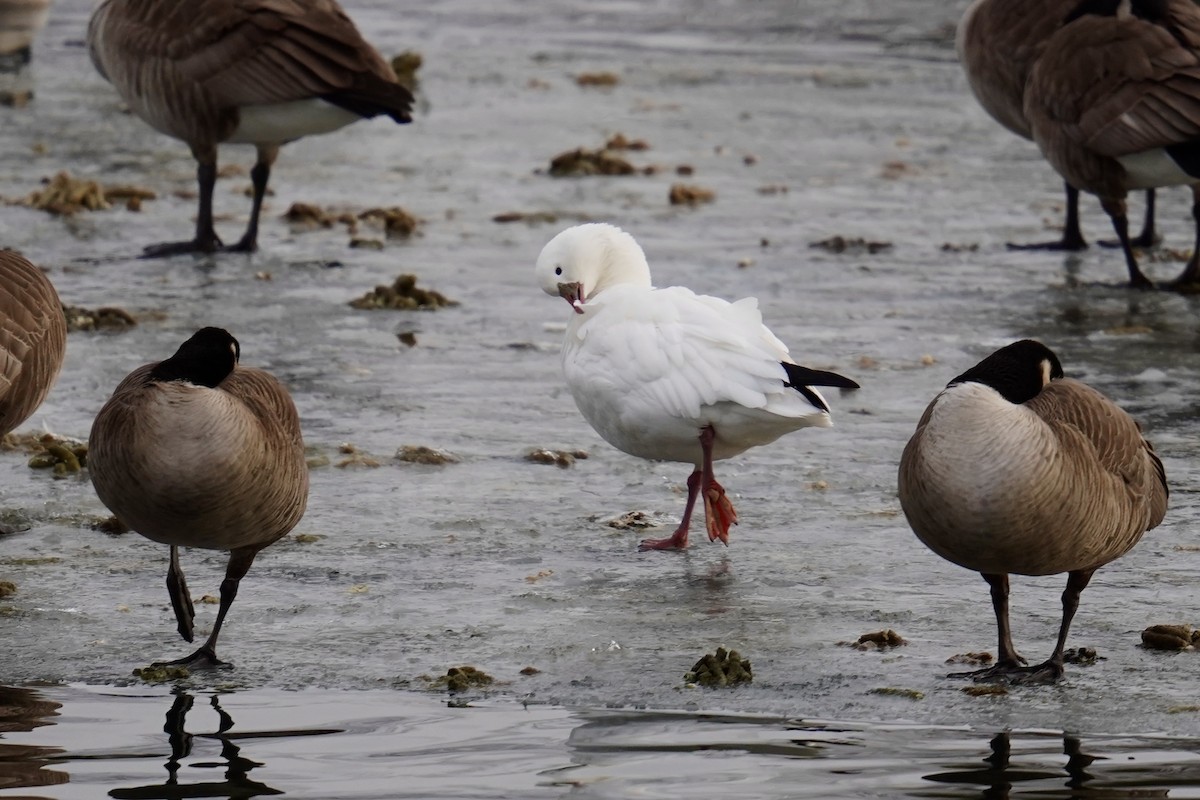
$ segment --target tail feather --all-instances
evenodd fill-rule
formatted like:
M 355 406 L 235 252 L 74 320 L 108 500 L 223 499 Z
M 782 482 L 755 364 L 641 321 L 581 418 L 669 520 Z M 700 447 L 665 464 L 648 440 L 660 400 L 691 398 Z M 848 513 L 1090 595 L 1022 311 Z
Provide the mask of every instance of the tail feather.
M 857 382 L 836 373 L 808 368 L 800 365 L 787 362 L 780 362 L 788 377 L 788 381 L 785 385 L 794 388 L 804 396 L 813 406 L 826 412 L 831 411 L 818 392 L 809 387 L 815 386 L 826 386 L 844 389 L 856 389 L 861 388 Z

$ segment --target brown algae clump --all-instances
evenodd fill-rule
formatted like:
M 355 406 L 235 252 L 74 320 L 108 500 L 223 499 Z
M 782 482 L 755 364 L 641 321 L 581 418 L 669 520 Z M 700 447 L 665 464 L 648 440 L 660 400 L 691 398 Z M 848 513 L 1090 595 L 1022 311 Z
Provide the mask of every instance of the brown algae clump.
M 586 459 L 588 456 L 587 452 L 582 450 L 570 451 L 553 450 L 545 448 L 536 448 L 526 452 L 525 459 L 534 463 L 555 465 L 564 469 L 572 467 L 577 459 Z
M 718 647 L 715 653 L 705 655 L 693 665 L 692 669 L 684 675 L 684 681 L 690 684 L 696 684 L 711 688 L 730 686 L 752 682 L 752 672 L 750 660 L 742 658 L 737 651 Z
M 0 599 L 5 599 L 17 593 L 17 585 L 13 582 L 5 580 L 0 580 Z
M 422 289 L 416 286 L 417 278 L 411 274 L 400 274 L 390 286 L 381 285 L 349 303 L 353 308 L 362 309 L 431 310 L 458 305 L 457 301 L 451 300 L 437 291 Z
M 371 208 L 360 213 L 357 217 L 361 220 L 382 222 L 386 238 L 408 238 L 416 232 L 420 224 L 420 220 L 400 207 L 390 207 L 388 208 Z
M 1141 640 L 1144 648 L 1157 650 L 1193 650 L 1200 641 L 1200 631 L 1194 630 L 1188 625 L 1157 624 L 1149 627 L 1141 633 Z
M 416 75 L 423 63 L 423 57 L 418 51 L 407 50 L 400 53 L 391 59 L 390 65 L 397 78 L 397 82 L 414 93 L 418 87 L 418 79 Z
M 856 252 L 865 250 L 869 255 L 893 248 L 892 242 L 882 241 L 868 241 L 861 237 L 847 238 L 840 235 L 836 235 L 825 239 L 810 243 L 809 248 L 822 249 L 828 252 L 838 254 L 848 252 Z
M 606 149 L 592 150 L 580 147 L 573 150 L 561 153 L 553 158 L 550 163 L 548 173 L 555 177 L 578 177 L 602 175 L 607 176 L 624 176 L 637 174 L 638 170 L 627 160 Z
M 410 463 L 428 465 L 441 465 L 457 463 L 461 460 L 450 452 L 425 446 L 405 445 L 398 449 L 394 456 L 395 460 L 405 463 Z
M 575 77 L 576 84 L 581 87 L 606 88 L 612 88 L 618 85 L 620 81 L 619 76 L 613 72 L 605 71 L 581 73 Z
M 462 692 L 472 688 L 481 688 L 491 685 L 494 681 L 493 677 L 472 666 L 464 665 L 462 666 L 449 668 L 446 674 L 434 680 L 432 684 L 433 688 L 445 688 L 451 692 Z
M 880 631 L 863 634 L 855 642 L 839 642 L 839 644 L 852 647 L 861 650 L 892 648 L 907 645 L 907 641 L 892 629 L 886 629 Z
M 967 664 L 977 666 L 985 666 L 989 665 L 993 662 L 994 657 L 991 653 L 984 651 L 972 651 L 967 653 L 957 654 L 950 657 L 944 662 L 947 664 Z
M 668 198 L 670 205 L 686 205 L 692 207 L 702 204 L 714 202 L 716 196 L 714 191 L 701 186 L 676 183 L 669 188 Z
M 338 447 L 338 452 L 348 457 L 335 463 L 335 467 L 343 469 L 350 467 L 354 467 L 377 468 L 381 466 L 379 459 L 349 443 L 344 443 Z
M 129 532 L 131 529 L 123 523 L 115 516 L 108 516 L 110 517 L 96 519 L 91 523 L 89 527 L 94 530 L 111 535 L 121 535 Z
M 918 690 L 908 688 L 892 687 L 880 687 L 869 690 L 869 694 L 900 697 L 918 701 L 925 699 L 925 694 Z
M 67 322 L 68 332 L 85 331 L 123 331 L 137 325 L 137 320 L 128 312 L 118 307 L 101 307 L 94 310 L 73 306 L 62 306 Z

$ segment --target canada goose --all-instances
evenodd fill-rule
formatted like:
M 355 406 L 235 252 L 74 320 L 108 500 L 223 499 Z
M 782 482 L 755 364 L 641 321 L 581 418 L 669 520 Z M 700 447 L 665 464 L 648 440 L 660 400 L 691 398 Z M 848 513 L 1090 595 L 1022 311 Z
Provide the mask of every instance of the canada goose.
M 223 248 L 213 226 L 212 195 L 217 173 L 217 146 L 223 142 L 255 144 L 258 158 L 251 172 L 253 200 L 249 224 L 241 241 L 226 250 L 244 252 L 255 251 L 260 210 L 271 168 L 281 145 L 301 137 L 333 131 L 357 120 L 386 114 L 399 123 L 411 122 L 412 93 L 397 82 L 392 69 L 364 39 L 335 0 L 190 0 L 181 3 L 156 0 L 104 0 L 96 9 L 89 24 L 88 43 L 94 65 L 112 83 L 132 111 L 157 130 L 187 143 L 198 163 L 199 209 L 194 240 L 154 245 L 144 251 L 150 257 L 189 252 L 210 252 Z
M 1098 568 L 1123 555 L 1164 518 L 1169 496 L 1162 464 L 1130 415 L 1089 385 L 1064 377 L 1059 360 L 1051 350 L 1036 341 L 1022 340 L 1000 349 L 950 382 L 929 404 L 903 453 L 899 469 L 899 498 L 908 522 L 920 540 L 939 556 L 980 573 L 989 584 L 998 627 L 999 651 L 995 666 L 972 674 L 979 678 L 1009 677 L 1018 680 L 1053 680 L 1062 676 L 1065 640 L 1082 591 Z M 1009 574 L 1045 575 L 1069 573 L 1056 649 L 1045 663 L 1029 668 L 1013 646 L 1008 619 Z
M 1041 54 L 1049 37 L 1061 26 L 1080 0 L 975 0 L 964 14 L 957 29 L 956 48 L 970 87 L 979 103 L 990 116 L 1014 134 L 1032 141 L 1033 135 L 1024 112 L 1024 94 L 1026 82 L 1033 65 Z M 1077 188 L 1065 182 L 1066 206 L 1063 233 L 1059 240 L 1026 245 L 1009 244 L 1010 249 L 1039 249 L 1073 251 L 1085 249 L 1087 245 L 1079 226 Z M 1156 239 L 1154 219 L 1154 189 L 1146 191 L 1147 205 L 1143 230 L 1133 242 L 1135 246 L 1152 246 Z
M 66 320 L 56 291 L 43 272 L 16 252 L 0 249 L 0 437 L 11 432 L 35 411 L 49 392 L 62 366 L 66 341 Z
M 1129 238 L 1125 198 L 1130 189 L 1192 184 L 1198 247 L 1181 275 L 1170 286 L 1175 289 L 1200 285 L 1200 194 L 1195 187 L 1200 178 L 1200 25 L 1200 8 L 1191 0 L 1081 0 L 1068 15 L 1064 25 L 1052 35 L 1031 71 L 1023 104 L 1036 142 L 1049 162 L 1070 184 L 1097 195 L 1110 217 L 1122 245 L 1132 287 L 1153 288 L 1137 264 Z
M 32 41 L 44 25 L 49 14 L 50 0 L 0 0 L 0 73 L 18 71 L 30 62 Z
M 646 257 L 633 237 L 613 225 L 596 223 L 571 227 L 555 236 L 543 249 L 536 263 L 537 280 L 546 293 L 565 298 L 573 308 L 562 351 L 564 375 L 579 410 L 600 436 L 616 448 L 640 458 L 694 463 L 682 522 L 670 538 L 643 540 L 641 549 L 685 549 L 690 519 L 697 496 L 703 497 L 709 539 L 728 543 L 728 530 L 737 520 L 735 509 L 713 474 L 712 460 L 729 458 L 804 426 L 830 427 L 829 407 L 815 386 L 859 387 L 854 381 L 833 373 L 801 367 L 792 360 L 785 345 L 764 326 L 755 298 L 745 298 L 733 304 L 680 287 L 653 289 Z
M 220 328 L 200 329 L 167 360 L 140 366 L 123 379 L 95 419 L 90 435 L 88 466 L 99 499 L 125 524 L 153 541 L 171 545 L 167 585 L 182 638 L 193 642 L 193 607 L 178 559 L 179 546 L 230 551 L 230 560 L 221 587 L 219 613 L 207 641 L 190 656 L 168 663 L 199 667 L 221 665 L 216 653 L 216 639 L 242 579 L 259 551 L 288 533 L 303 515 L 307 502 L 308 476 L 297 411 L 286 389 L 266 371 L 239 366 L 240 346 L 236 339 Z

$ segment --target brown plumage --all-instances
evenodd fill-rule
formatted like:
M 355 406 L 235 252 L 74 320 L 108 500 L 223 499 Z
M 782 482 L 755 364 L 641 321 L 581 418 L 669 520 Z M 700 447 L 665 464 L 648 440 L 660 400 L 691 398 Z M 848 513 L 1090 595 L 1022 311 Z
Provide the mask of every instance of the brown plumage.
M 975 0 L 963 15 L 958 28 L 956 44 L 959 58 L 973 93 L 980 104 L 991 117 L 1016 135 L 1032 141 L 1033 133 L 1024 111 L 1024 96 L 1027 80 L 1034 64 L 1044 51 L 1047 42 L 1081 0 Z M 1040 249 L 1078 251 L 1088 247 L 1079 226 L 1078 207 L 1078 190 L 1068 182 L 1065 186 L 1066 206 L 1063 234 L 1059 240 L 1028 245 L 1008 245 L 1013 249 Z M 1151 246 L 1155 240 L 1154 217 L 1154 191 L 1148 193 L 1144 230 L 1134 241 L 1134 245 Z
M 981 673 L 985 676 L 1060 677 L 1065 640 L 1081 592 L 1096 569 L 1128 552 L 1166 513 L 1168 492 L 1162 464 L 1132 418 L 1098 391 L 1078 381 L 1064 378 L 1057 357 L 1040 343 L 1026 340 L 1006 346 L 950 383 L 928 406 L 903 454 L 899 471 L 899 497 L 909 524 L 922 542 L 947 560 L 981 573 L 991 586 L 1001 649 L 996 666 Z M 1028 669 L 1013 646 L 1008 625 L 1008 574 L 1045 575 L 1066 572 L 1070 575 L 1063 597 L 1063 621 L 1055 650 L 1048 662 Z
M 1200 166 L 1195 153 L 1200 144 L 1200 6 L 1189 0 L 1086 0 L 1076 6 L 1065 25 L 1053 34 L 1031 72 L 1025 95 L 1025 110 L 1034 138 L 1049 162 L 1070 183 L 1099 197 L 1121 240 L 1132 285 L 1144 288 L 1154 286 L 1140 271 L 1129 240 L 1125 198 L 1129 190 L 1172 185 L 1192 185 L 1198 245 L 1200 241 Z M 1200 265 L 1195 254 L 1173 286 L 1180 287 L 1200 284 Z
M 12 431 L 32 414 L 46 397 L 62 366 L 66 341 L 66 322 L 59 299 L 52 284 L 40 269 L 14 251 L 0 250 L 0 436 Z
M 182 637 L 192 642 L 192 604 L 178 562 L 178 546 L 231 551 L 218 618 L 206 643 L 192 655 L 175 663 L 218 665 L 215 646 L 219 630 L 239 585 L 258 552 L 291 531 L 307 507 L 308 477 L 298 416 L 287 390 L 266 371 L 236 365 L 239 344 L 223 329 L 205 328 L 188 340 L 171 359 L 139 367 L 123 379 L 95 419 L 89 441 L 89 470 L 99 498 L 125 524 L 150 539 L 172 546 L 167 583 Z
M 385 114 L 401 124 L 411 120 L 412 93 L 398 82 L 391 68 L 363 37 L 335 0 L 190 0 L 181 3 L 156 0 L 105 0 L 96 9 L 89 24 L 88 43 L 94 65 L 139 116 L 157 130 L 188 143 L 198 163 L 200 203 L 195 240 L 152 246 L 147 255 L 216 250 L 222 246 L 212 225 L 212 189 L 216 176 L 217 146 L 224 142 L 256 144 L 259 156 L 251 173 L 254 195 L 250 221 L 243 238 L 229 250 L 250 251 L 256 248 L 258 217 L 269 174 L 280 145 L 306 135 L 332 131 L 358 119 Z

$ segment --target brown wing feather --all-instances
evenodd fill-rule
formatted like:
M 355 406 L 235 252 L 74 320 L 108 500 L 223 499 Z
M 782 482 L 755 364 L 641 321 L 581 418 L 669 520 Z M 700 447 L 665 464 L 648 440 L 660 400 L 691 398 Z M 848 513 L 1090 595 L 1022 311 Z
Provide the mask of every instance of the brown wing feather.
M 1061 126 L 1064 136 L 1100 155 L 1117 157 L 1200 138 L 1200 9 L 1189 0 L 1170 0 L 1168 11 L 1169 26 L 1134 17 L 1084 16 L 1072 22 L 1053 35 L 1031 78 L 1044 113 Z
M 93 58 L 102 73 L 113 78 L 131 69 L 117 69 L 117 61 L 136 61 L 143 66 L 136 72 L 146 88 L 152 83 L 201 86 L 215 108 L 279 103 L 318 97 L 337 103 L 346 94 L 355 105 L 350 109 L 365 116 L 386 112 L 398 121 L 409 121 L 412 99 L 410 91 L 396 83 L 393 71 L 373 47 L 365 41 L 351 20 L 333 0 L 193 0 L 165 3 L 160 0 L 108 0 L 93 17 L 89 38 L 93 43 Z
M 59 299 L 53 287 L 41 270 L 15 252 L 0 250 L 0 436 L 11 431 L 32 414 L 45 398 L 61 368 L 65 351 L 66 323 Z
M 1063 456 L 1080 470 L 1080 479 L 1095 484 L 1107 482 L 1112 488 L 1109 499 L 1114 500 L 1114 507 L 1125 519 L 1123 535 L 1138 536 L 1161 523 L 1166 511 L 1168 492 L 1163 467 L 1149 442 L 1144 438 L 1138 425 L 1125 411 L 1096 390 L 1078 381 L 1066 379 L 1050 383 L 1026 405 L 1043 419 L 1058 437 Z

